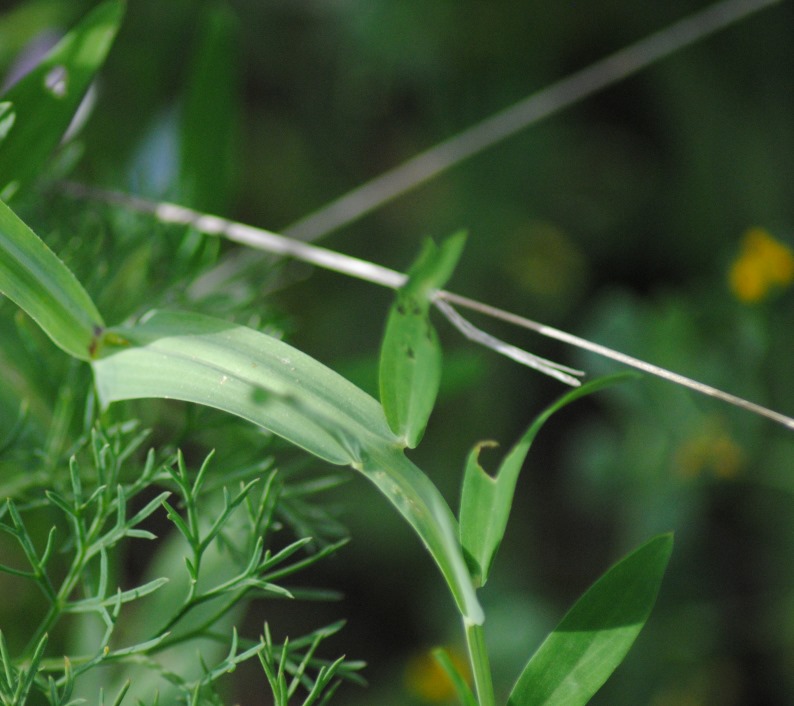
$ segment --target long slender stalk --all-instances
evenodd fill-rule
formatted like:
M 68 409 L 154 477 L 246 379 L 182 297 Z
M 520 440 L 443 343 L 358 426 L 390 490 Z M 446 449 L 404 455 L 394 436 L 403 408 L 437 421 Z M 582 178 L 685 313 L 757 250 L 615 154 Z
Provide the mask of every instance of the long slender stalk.
M 634 74 L 658 61 L 723 29 L 780 0 L 724 0 L 691 15 L 533 94 L 521 101 L 421 153 L 338 198 L 282 230 L 285 235 L 307 241 L 314 240 L 349 224 L 476 154 L 536 123 Z
M 200 212 L 174 204 L 153 202 L 138 197 L 71 182 L 62 185 L 63 190 L 72 197 L 111 203 L 133 210 L 154 215 L 159 220 L 166 223 L 189 225 L 204 233 L 223 237 L 250 247 L 295 259 L 368 282 L 395 289 L 407 282 L 406 274 L 379 265 L 258 228 Z M 667 369 L 530 319 L 445 290 L 436 292 L 437 302 L 447 302 L 511 324 L 588 351 L 759 415 L 794 430 L 793 418 Z M 577 384 L 576 380 L 563 374 L 577 372 L 520 350 L 524 357 L 514 353 L 519 350 L 483 332 L 481 337 L 472 336 L 477 342 L 569 384 Z M 448 314 L 447 307 L 441 306 L 440 310 L 460 329 L 460 321 Z M 469 324 L 466 328 L 466 336 L 474 327 Z
M 168 203 L 155 203 L 132 196 L 72 183 L 63 185 L 65 191 L 75 197 L 115 203 L 134 210 L 151 213 L 163 222 L 188 224 L 205 233 L 217 235 L 268 252 L 293 257 L 320 267 L 392 288 L 399 288 L 406 280 L 406 275 L 381 266 L 300 242 L 317 238 L 353 221 L 473 155 L 549 116 L 754 13 L 780 0 L 723 0 L 689 16 L 633 44 L 538 92 L 392 169 L 288 227 L 281 235 Z M 532 320 L 449 292 L 442 291 L 437 294 L 439 309 L 465 336 L 570 385 L 577 385 L 576 372 L 511 346 L 479 330 L 454 311 L 449 304 L 467 308 L 589 351 L 744 409 L 794 430 L 794 419 L 682 375 Z M 223 270 L 234 271 L 239 264 L 229 260 L 215 268 L 217 276 Z
M 483 625 L 470 624 L 464 620 L 464 625 L 470 662 L 479 706 L 496 706 L 489 659 L 485 645 Z
M 697 392 L 720 400 L 778 423 L 794 431 L 794 418 L 790 417 L 709 385 L 599 344 L 535 321 L 450 292 L 439 292 L 439 297 L 445 300 L 542 335 L 597 354 L 663 379 L 688 388 Z

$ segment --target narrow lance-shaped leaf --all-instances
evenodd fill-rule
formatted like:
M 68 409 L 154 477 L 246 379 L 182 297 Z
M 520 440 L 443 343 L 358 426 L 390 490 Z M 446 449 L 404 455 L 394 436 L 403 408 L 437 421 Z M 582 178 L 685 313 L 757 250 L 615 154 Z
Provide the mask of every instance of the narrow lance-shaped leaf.
M 431 241 L 427 241 L 418 259 L 409 272 L 409 280 L 399 291 L 390 312 L 382 345 L 379 376 L 381 401 L 390 427 L 409 448 L 414 448 L 420 441 L 436 400 L 441 376 L 442 356 L 437 334 L 429 319 L 432 292 L 442 288 L 451 275 L 462 251 L 466 235 L 460 233 L 446 240 L 439 248 Z
M 432 651 L 432 655 L 448 678 L 456 693 L 458 700 L 462 706 L 478 706 L 475 698 L 468 684 L 466 679 L 462 674 L 458 666 L 447 651 L 442 648 L 437 648 Z
M 119 28 L 125 7 L 125 0 L 107 0 L 92 11 L 54 47 L 38 66 L 7 91 L 3 98 L 14 105 L 15 121 L 6 138 L 0 144 L 0 198 L 7 200 L 37 176 L 42 167 L 65 133 L 97 71 L 103 63 Z
M 99 399 L 105 405 L 118 400 L 153 397 L 178 399 L 214 407 L 248 419 L 331 463 L 352 465 L 374 483 L 414 528 L 439 566 L 462 613 L 474 624 L 483 619 L 459 546 L 457 524 L 446 502 L 427 476 L 402 453 L 399 441 L 389 428 L 380 405 L 373 398 L 325 366 L 282 341 L 250 329 L 205 316 L 170 312 L 154 312 L 135 326 L 109 330 L 100 343 L 93 365 Z
M 618 563 L 605 574 L 584 594 L 540 647 L 524 669 L 510 695 L 507 706 L 578 706 L 586 704 L 621 662 L 647 620 L 655 600 L 672 550 L 673 538 L 668 534 L 654 538 Z
M 0 291 L 17 304 L 38 323 L 47 335 L 62 349 L 76 358 L 84 360 L 90 359 L 97 334 L 103 326 L 102 318 L 89 296 L 68 268 L 26 224 L 6 205 L 0 200 Z
M 467 459 L 462 490 L 460 513 L 460 539 L 475 585 L 482 585 L 486 583 L 491 566 L 505 532 L 513 500 L 517 480 L 532 442 L 543 425 L 555 412 L 575 400 L 633 376 L 632 373 L 622 373 L 592 381 L 564 395 L 537 417 L 519 441 L 505 457 L 494 478 L 489 476 L 479 463 L 479 453 L 484 447 L 495 446 L 495 442 L 482 442 L 474 448 Z

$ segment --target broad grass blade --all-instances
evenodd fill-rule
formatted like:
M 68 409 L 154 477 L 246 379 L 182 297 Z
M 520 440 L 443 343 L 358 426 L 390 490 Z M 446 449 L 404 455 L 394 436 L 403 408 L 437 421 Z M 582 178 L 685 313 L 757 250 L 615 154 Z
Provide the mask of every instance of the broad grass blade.
M 12 300 L 37 322 L 54 343 L 71 355 L 82 360 L 90 360 L 97 335 L 103 326 L 102 318 L 89 296 L 71 272 L 47 246 L 7 205 L 0 201 L 0 291 Z
M 446 502 L 427 476 L 403 454 L 399 440 L 389 428 L 381 406 L 373 398 L 325 366 L 282 341 L 250 329 L 202 315 L 155 311 L 135 326 L 109 330 L 102 341 L 93 365 L 99 398 L 103 406 L 118 400 L 141 398 L 171 398 L 211 406 L 252 421 L 328 462 L 353 466 L 376 485 L 417 532 L 441 570 L 463 615 L 476 624 L 483 619 L 459 545 L 457 524 Z
M 275 338 L 242 326 L 198 314 L 158 311 L 150 314 L 135 326 L 111 329 L 93 366 L 100 400 L 104 405 L 117 400 L 154 397 L 179 399 L 222 409 L 254 422 L 321 458 L 335 464 L 355 465 L 363 462 L 363 440 L 373 436 L 372 442 L 396 445 L 396 439 L 387 426 L 381 408 L 373 398 L 317 361 Z
M 624 658 L 649 616 L 672 550 L 673 536 L 666 534 L 654 538 L 618 563 L 605 574 L 584 594 L 540 647 L 522 672 L 508 700 L 508 706 L 579 706 L 587 703 Z
M 413 448 L 419 443 L 436 400 L 441 377 L 442 355 L 437 333 L 428 319 L 432 294 L 443 286 L 451 275 L 462 251 L 466 237 L 462 233 L 451 237 L 438 248 L 432 241 L 427 241 L 418 259 L 409 272 L 407 283 L 399 290 L 389 315 L 381 351 L 379 378 L 381 401 L 392 431 L 404 440 L 406 446 Z
M 493 441 L 477 444 L 468 457 L 464 475 L 459 519 L 461 544 L 475 584 L 482 585 L 486 583 L 490 569 L 505 532 L 512 504 L 517 480 L 532 442 L 543 425 L 555 412 L 575 400 L 633 376 L 633 374 L 621 374 L 594 380 L 564 395 L 537 417 L 516 445 L 507 454 L 494 477 L 490 476 L 478 462 L 481 449 L 496 445 Z
M 92 11 L 52 49 L 39 65 L 6 92 L 2 99 L 13 104 L 15 121 L 6 138 L 0 144 L 0 198 L 6 201 L 35 178 L 64 135 L 98 69 L 103 63 L 116 35 L 123 16 L 125 5 L 124 0 L 107 0 Z

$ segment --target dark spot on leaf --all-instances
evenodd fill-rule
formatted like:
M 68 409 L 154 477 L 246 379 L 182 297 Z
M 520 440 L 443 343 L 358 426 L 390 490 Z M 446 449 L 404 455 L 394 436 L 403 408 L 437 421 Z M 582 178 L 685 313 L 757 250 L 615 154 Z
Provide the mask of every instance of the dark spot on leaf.
M 98 325 L 94 325 L 92 331 L 93 336 L 88 348 L 89 358 L 95 358 L 98 350 L 100 339 L 104 332 L 104 328 Z
M 415 360 L 416 357 L 413 348 L 407 346 L 406 353 L 409 359 L 414 360 Z
M 400 315 L 404 315 L 406 314 L 406 310 L 404 306 L 402 304 L 398 304 L 400 305 L 397 305 L 397 311 Z

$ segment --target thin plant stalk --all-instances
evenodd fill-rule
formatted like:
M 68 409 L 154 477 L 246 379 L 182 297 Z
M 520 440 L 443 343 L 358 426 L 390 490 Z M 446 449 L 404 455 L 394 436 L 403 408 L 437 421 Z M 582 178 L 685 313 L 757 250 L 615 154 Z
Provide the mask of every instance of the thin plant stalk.
M 315 240 L 351 223 L 493 145 L 568 107 L 729 26 L 768 6 L 775 4 L 780 0 L 723 0 L 678 21 L 661 30 L 602 59 L 537 92 L 434 146 L 341 196 L 282 230 L 285 235 L 307 241 Z
M 503 321 L 610 359 L 641 371 L 722 401 L 778 423 L 789 429 L 794 431 L 794 418 L 788 416 L 709 385 L 602 345 L 535 321 L 450 292 L 439 292 L 439 298 L 466 308 Z
M 93 200 L 117 205 L 137 212 L 148 213 L 164 223 L 187 225 L 209 235 L 214 235 L 267 252 L 296 259 L 322 268 L 393 289 L 398 289 L 408 281 L 405 274 L 383 266 L 255 227 L 166 202 L 154 202 L 139 197 L 73 182 L 66 182 L 61 186 L 65 193 L 75 198 Z M 446 290 L 440 290 L 435 293 L 436 303 L 453 304 L 534 332 L 538 334 L 596 354 L 743 409 L 794 430 L 794 418 L 688 377 L 580 337 L 516 314 Z M 469 336 L 481 344 L 572 385 L 579 383 L 564 373 L 579 373 L 521 350 L 523 357 L 507 353 L 519 350 L 481 331 L 482 337 Z M 460 330 L 460 317 L 449 316 L 448 307 L 440 306 L 440 311 Z M 467 323 L 466 331 L 475 330 L 474 326 Z M 529 364 L 528 359 L 541 362 Z
M 464 627 L 470 664 L 479 706 L 495 706 L 495 699 L 490 664 L 484 637 L 484 626 L 470 623 L 464 619 Z

